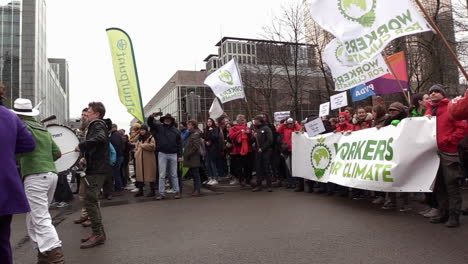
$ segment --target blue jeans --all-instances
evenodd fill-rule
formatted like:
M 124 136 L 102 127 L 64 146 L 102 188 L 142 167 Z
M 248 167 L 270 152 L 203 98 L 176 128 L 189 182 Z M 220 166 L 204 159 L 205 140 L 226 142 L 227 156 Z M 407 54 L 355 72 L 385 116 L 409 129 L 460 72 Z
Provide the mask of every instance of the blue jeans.
M 179 193 L 180 191 L 177 173 L 177 154 L 167 154 L 160 152 L 158 154 L 159 176 L 160 174 L 159 181 L 159 194 L 164 197 L 165 193 L 165 181 L 167 175 L 172 183 L 172 186 L 176 193 Z
M 190 174 L 192 175 L 193 179 L 194 187 L 194 191 L 196 191 L 200 192 L 201 188 L 201 179 L 200 177 L 199 168 L 190 168 Z
M 117 157 L 117 161 L 116 162 L 112 168 L 112 173 L 114 180 L 114 188 L 116 192 L 120 192 L 123 191 L 121 173 L 121 166 L 123 161 L 123 157 Z
M 216 160 L 209 157 L 208 156 L 205 160 L 205 165 L 208 171 L 208 177 L 218 179 L 219 174 L 218 173 L 218 169 L 216 165 Z

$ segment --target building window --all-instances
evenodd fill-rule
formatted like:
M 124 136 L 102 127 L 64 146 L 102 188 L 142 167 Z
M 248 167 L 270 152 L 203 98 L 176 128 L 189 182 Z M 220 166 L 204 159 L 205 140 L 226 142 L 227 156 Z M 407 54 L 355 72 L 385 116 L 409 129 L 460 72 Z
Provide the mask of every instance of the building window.
M 228 47 L 228 53 L 231 53 L 232 50 L 231 43 L 227 43 Z
M 247 54 L 251 54 L 251 45 L 249 44 L 246 45 L 247 53 Z
M 228 59 L 227 61 L 231 61 L 232 57 L 232 55 L 230 55 L 229 54 Z
M 246 48 L 246 44 L 242 44 L 242 52 L 243 54 L 247 54 Z

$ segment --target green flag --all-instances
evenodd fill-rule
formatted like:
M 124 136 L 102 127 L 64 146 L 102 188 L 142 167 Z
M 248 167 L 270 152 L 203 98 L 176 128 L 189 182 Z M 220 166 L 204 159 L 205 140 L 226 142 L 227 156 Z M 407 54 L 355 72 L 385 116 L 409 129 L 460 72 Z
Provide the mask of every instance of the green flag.
M 131 40 L 128 34 L 124 31 L 118 28 L 110 28 L 106 30 L 109 39 L 112 55 L 115 75 L 121 103 L 126 107 L 129 113 L 142 122 L 144 122 L 144 115 L 140 89 L 136 63 L 134 56 L 133 48 Z

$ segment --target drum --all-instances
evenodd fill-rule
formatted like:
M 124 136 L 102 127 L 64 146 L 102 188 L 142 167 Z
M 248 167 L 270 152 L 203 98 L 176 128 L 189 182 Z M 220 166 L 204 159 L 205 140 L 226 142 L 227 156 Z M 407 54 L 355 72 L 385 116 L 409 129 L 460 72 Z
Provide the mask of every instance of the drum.
M 62 156 L 55 162 L 56 168 L 59 173 L 64 172 L 72 168 L 78 162 L 80 157 L 80 153 L 73 150 L 79 145 L 79 140 L 74 131 L 69 128 L 65 126 L 52 124 L 47 126 L 47 130 L 51 133 L 53 139 L 56 144 L 60 149 Z

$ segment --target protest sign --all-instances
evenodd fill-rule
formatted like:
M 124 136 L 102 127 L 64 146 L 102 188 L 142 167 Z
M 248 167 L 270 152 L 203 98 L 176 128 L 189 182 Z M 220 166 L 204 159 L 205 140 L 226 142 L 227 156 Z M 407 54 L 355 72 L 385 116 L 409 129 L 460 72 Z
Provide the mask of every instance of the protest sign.
M 318 118 L 314 120 L 311 120 L 313 121 L 307 123 L 304 125 L 307 133 L 310 136 L 308 137 L 313 137 L 322 133 L 326 131 L 322 120 L 320 119 L 322 118 Z
M 331 96 L 330 100 L 331 102 L 331 109 L 334 110 L 339 108 L 346 107 L 348 104 L 347 97 L 347 93 L 345 92 L 339 94 Z
M 290 117 L 290 111 L 284 111 L 282 112 L 275 112 L 274 115 L 274 120 L 275 122 L 279 122 L 286 119 Z
M 320 105 L 319 116 L 320 117 L 326 116 L 329 115 L 330 109 L 330 102 L 326 102 L 328 103 L 324 103 Z

